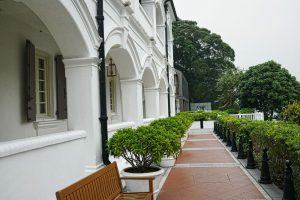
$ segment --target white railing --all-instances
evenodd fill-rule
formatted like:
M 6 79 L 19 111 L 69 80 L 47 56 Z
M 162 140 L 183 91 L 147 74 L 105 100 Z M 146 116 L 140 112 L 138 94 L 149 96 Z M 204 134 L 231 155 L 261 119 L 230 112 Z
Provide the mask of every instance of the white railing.
M 238 118 L 244 118 L 252 120 L 264 120 L 264 114 L 261 112 L 257 112 L 257 113 L 241 114 L 232 114 L 230 115 Z

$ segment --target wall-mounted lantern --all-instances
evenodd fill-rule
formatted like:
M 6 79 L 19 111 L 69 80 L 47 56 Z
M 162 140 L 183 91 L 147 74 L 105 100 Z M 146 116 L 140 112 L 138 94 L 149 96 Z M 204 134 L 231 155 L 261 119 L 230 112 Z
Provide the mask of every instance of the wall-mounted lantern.
M 116 76 L 116 65 L 113 61 L 111 57 L 109 60 L 109 64 L 107 68 L 107 77 L 112 77 Z

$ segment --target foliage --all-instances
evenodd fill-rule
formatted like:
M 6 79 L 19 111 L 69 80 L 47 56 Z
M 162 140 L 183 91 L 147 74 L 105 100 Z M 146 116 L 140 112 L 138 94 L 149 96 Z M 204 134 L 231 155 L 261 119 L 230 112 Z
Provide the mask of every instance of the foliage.
M 244 114 L 253 113 L 255 112 L 255 109 L 251 108 L 241 108 L 239 112 L 240 114 Z
M 218 79 L 222 72 L 228 69 L 234 68 L 233 62 L 235 57 L 234 50 L 227 44 L 223 42 L 220 36 L 204 28 L 199 28 L 196 22 L 192 21 L 180 20 L 173 23 L 174 47 L 174 58 L 175 68 L 183 72 L 189 84 L 189 91 L 191 102 L 213 102 L 217 99 L 216 88 L 216 80 Z
M 300 85 L 295 78 L 296 77 L 291 76 L 287 70 L 281 67 L 281 65 L 273 61 L 270 61 L 251 67 L 241 76 L 241 82 L 238 89 L 239 97 L 242 107 L 247 107 L 254 108 L 260 111 L 264 112 L 265 119 L 271 119 L 274 112 L 280 113 L 282 109 L 290 103 L 300 98 Z
M 299 125 L 300 125 L 300 102 L 295 102 L 293 103 L 288 105 L 287 108 L 284 109 L 281 115 L 282 119 L 285 121 L 295 123 Z
M 187 129 L 188 129 L 192 122 L 192 119 L 185 118 L 178 116 L 180 117 L 172 117 L 156 120 L 151 123 L 150 126 L 157 128 L 163 127 L 162 128 L 167 131 L 175 134 L 179 136 L 179 137 L 183 137 L 184 136 Z
M 236 104 L 238 103 L 237 94 L 237 88 L 239 84 L 240 80 L 240 77 L 242 73 L 239 69 L 233 68 L 231 69 L 227 69 L 221 76 L 217 81 L 216 89 L 217 89 L 219 95 L 218 97 L 218 101 L 222 108 L 230 108 L 234 106 L 234 104 Z
M 300 176 L 299 172 L 300 160 L 300 126 L 293 124 L 286 123 L 282 122 L 264 121 L 253 121 L 246 119 L 240 119 L 235 117 L 229 116 L 219 116 L 218 121 L 226 127 L 233 131 L 237 132 L 237 137 L 242 136 L 244 140 L 244 147 L 247 146 L 247 142 L 250 138 L 253 141 L 255 157 L 258 164 L 262 163 L 261 162 L 261 157 L 263 148 L 268 147 L 269 162 L 270 170 L 272 178 L 277 185 L 281 187 L 283 186 L 284 179 L 283 175 L 285 164 L 285 160 L 289 160 L 293 161 L 294 182 L 296 191 L 300 191 Z M 296 197 L 300 198 L 300 193 L 298 192 Z
M 187 130 L 191 125 L 193 121 L 193 116 L 177 116 L 173 117 L 155 120 L 150 125 L 146 126 L 142 126 L 135 129 L 130 128 L 124 129 L 119 129 L 108 142 L 108 147 L 109 153 L 115 157 L 123 157 L 132 167 L 137 172 L 143 172 L 147 171 L 150 166 L 154 163 L 159 163 L 163 156 L 170 156 L 177 157 L 180 151 L 181 145 L 180 138 L 184 136 Z
M 230 114 L 238 114 L 239 112 L 239 110 L 235 108 L 230 108 L 224 111 L 227 113 Z
M 118 130 L 108 142 L 109 153 L 115 157 L 123 157 L 127 162 L 131 164 L 132 167 L 136 169 L 137 172 L 144 172 L 150 167 L 152 163 L 160 162 L 163 156 L 164 150 L 168 144 L 167 140 L 162 133 L 163 133 L 163 129 L 159 129 L 149 126 L 141 126 L 135 130 L 130 128 Z
M 192 120 L 192 121 L 209 120 L 215 120 L 219 117 L 217 116 L 225 116 L 228 114 L 225 112 L 217 110 L 214 110 L 210 112 L 202 111 L 197 111 L 183 112 L 177 113 L 177 116 L 180 116 L 184 118 L 188 118 Z

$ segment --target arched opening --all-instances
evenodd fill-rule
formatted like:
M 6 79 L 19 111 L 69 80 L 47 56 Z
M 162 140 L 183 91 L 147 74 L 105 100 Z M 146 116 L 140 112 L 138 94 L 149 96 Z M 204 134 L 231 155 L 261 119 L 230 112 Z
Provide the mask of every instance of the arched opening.
M 138 105 L 140 100 L 138 92 L 141 86 L 137 79 L 137 73 L 136 64 L 133 59 L 134 55 L 126 49 L 122 48 L 118 46 L 115 46 L 107 50 L 109 51 L 106 56 L 106 68 L 109 69 L 111 64 L 115 65 L 115 76 L 111 77 L 107 73 L 107 108 L 108 112 L 109 124 L 115 124 L 123 122 L 138 122 L 137 118 L 139 112 L 141 112 Z M 109 37 L 108 42 L 109 42 Z
M 0 62 L 1 67 L 0 72 L 1 85 L 0 90 L 3 97 L 0 101 L 0 113 L 4 116 L 0 123 L 0 141 L 5 141 L 36 136 L 57 132 L 67 131 L 67 122 L 63 122 L 54 128 L 39 128 L 42 121 L 57 120 L 58 118 L 57 112 L 59 104 L 58 101 L 59 93 L 57 80 L 60 74 L 58 71 L 57 55 L 61 55 L 59 66 L 63 65 L 61 58 L 68 58 L 81 57 L 91 55 L 93 51 L 89 51 L 89 41 L 84 39 L 73 18 L 62 4 L 58 1 L 46 1 L 42 3 L 35 1 L 18 2 L 9 0 L 0 1 L 0 22 L 1 30 L 0 34 L 1 40 L 0 50 L 2 55 Z M 32 84 L 30 87 L 34 96 L 34 102 L 31 104 L 36 108 L 32 113 L 35 119 L 28 122 L 28 117 L 25 111 L 29 109 L 26 101 L 28 88 L 25 86 L 29 79 Z M 31 58 L 32 76 L 28 78 L 26 70 L 27 65 L 25 61 L 27 58 Z M 31 46 L 27 50 L 26 45 Z
M 123 121 L 122 112 L 122 105 L 120 77 L 118 70 L 119 68 L 115 61 L 111 56 L 109 53 L 106 58 L 106 90 L 107 104 L 108 124 L 112 124 L 121 122 Z
M 143 117 L 144 119 L 149 118 L 154 118 L 158 117 L 159 105 L 159 92 L 157 86 L 156 88 L 156 83 L 154 73 L 151 68 L 147 68 L 149 67 L 145 68 L 142 78 L 142 88 L 143 94 L 142 98 L 143 106 Z
M 10 169 L 2 181 L 6 182 L 13 180 L 12 184 L 6 184 L 0 194 L 0 199 L 17 199 L 21 196 L 25 199 L 37 199 L 36 195 L 32 190 L 32 186 L 43 193 L 43 199 L 52 199 L 56 191 L 74 180 L 80 179 L 84 174 L 84 165 L 98 165 L 100 156 L 96 155 L 100 153 L 97 135 L 99 135 L 98 107 L 99 101 L 95 103 L 98 99 L 99 90 L 98 86 L 98 71 L 96 67 L 98 63 L 96 48 L 99 42 L 97 35 L 89 35 L 87 27 L 83 25 L 82 18 L 86 17 L 78 8 L 78 1 L 69 1 L 53 0 L 49 1 L 31 0 L 1 0 L 0 5 L 0 35 L 1 39 L 0 50 L 1 54 L 0 65 L 0 89 L 1 93 L 0 104 L 1 119 L 0 124 L 0 142 L 7 141 L 0 145 L 1 152 L 7 152 L 3 168 Z M 18 193 L 14 193 L 15 185 L 25 186 Z M 18 175 L 19 166 L 24 164 L 22 177 Z M 43 162 L 39 161 L 46 156 Z M 93 30 L 97 30 L 95 24 Z M 52 176 L 44 176 L 49 173 Z M 27 184 L 30 178 L 31 184 Z

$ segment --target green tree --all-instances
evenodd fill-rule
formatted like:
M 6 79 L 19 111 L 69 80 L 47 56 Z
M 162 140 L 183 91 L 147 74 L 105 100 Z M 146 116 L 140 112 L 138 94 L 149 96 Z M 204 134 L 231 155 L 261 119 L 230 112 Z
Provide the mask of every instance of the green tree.
M 213 102 L 217 99 L 216 88 L 216 81 L 224 70 L 234 68 L 233 62 L 235 57 L 234 50 L 227 44 L 223 42 L 220 36 L 204 28 L 199 28 L 196 22 L 182 20 L 174 23 L 173 27 L 174 43 L 174 58 L 175 68 L 183 72 L 189 83 L 189 93 L 192 102 Z
M 216 89 L 217 89 L 219 95 L 218 97 L 218 101 L 222 108 L 226 109 L 227 108 L 233 108 L 238 102 L 237 89 L 240 82 L 240 78 L 242 73 L 239 69 L 235 68 L 231 69 L 229 69 L 225 71 L 217 81 Z
M 285 121 L 289 122 L 296 123 L 299 125 L 300 125 L 300 102 L 295 102 L 291 104 L 290 104 L 283 110 L 281 114 L 281 118 Z
M 291 76 L 287 70 L 281 67 L 281 65 L 273 61 L 269 61 L 252 67 L 250 67 L 241 77 L 241 82 L 238 89 L 240 102 L 242 107 L 246 107 L 255 108 L 258 110 L 263 112 L 265 116 L 265 119 L 271 119 L 274 112 L 280 113 L 284 107 L 288 105 L 289 103 L 300 99 L 300 85 L 297 81 L 295 77 Z

